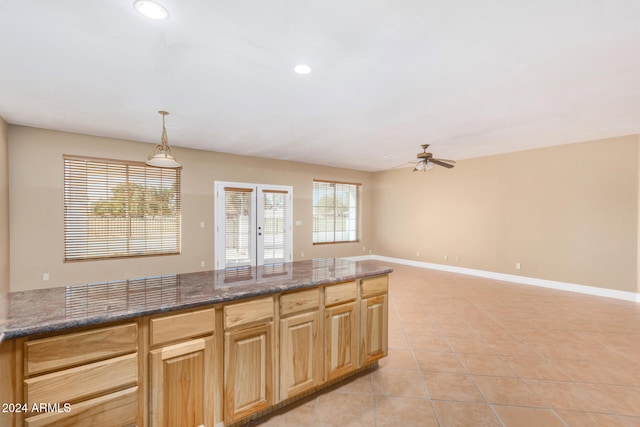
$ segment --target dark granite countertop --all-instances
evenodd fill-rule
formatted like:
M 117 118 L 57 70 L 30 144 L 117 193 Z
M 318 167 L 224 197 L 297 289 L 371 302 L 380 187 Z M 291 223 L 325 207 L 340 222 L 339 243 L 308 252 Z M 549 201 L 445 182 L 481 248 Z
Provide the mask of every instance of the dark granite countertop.
M 289 263 L 151 277 L 67 286 L 46 289 L 8 293 L 0 296 L 0 341 L 9 339 L 134 318 L 147 315 L 226 302 L 383 274 L 392 273 L 392 268 L 383 265 L 376 261 L 355 261 L 338 258 L 327 258 Z

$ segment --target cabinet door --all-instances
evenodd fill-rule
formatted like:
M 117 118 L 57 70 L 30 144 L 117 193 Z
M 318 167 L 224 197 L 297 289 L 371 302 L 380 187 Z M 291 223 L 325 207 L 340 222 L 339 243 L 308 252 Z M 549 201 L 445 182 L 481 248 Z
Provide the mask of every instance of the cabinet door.
M 273 373 L 274 367 L 272 335 L 273 321 L 257 326 L 225 332 L 225 423 L 233 422 L 271 406 L 273 402 Z
M 372 297 L 361 301 L 361 344 L 362 366 L 367 365 L 387 355 L 388 351 L 388 343 L 387 339 L 388 325 L 388 297 L 386 294 L 376 297 Z
M 322 356 L 320 334 L 319 335 L 320 315 L 319 310 L 281 319 L 280 324 L 280 399 L 284 400 L 319 384 L 322 380 L 323 357 Z
M 326 308 L 325 313 L 326 355 L 326 379 L 330 380 L 347 373 L 357 368 L 357 336 L 358 332 L 357 325 L 357 312 L 355 303 L 350 303 Z
M 150 351 L 150 425 L 154 427 L 166 426 L 171 427 L 189 427 L 200 426 L 213 427 L 213 372 L 214 354 L 213 337 L 208 337 L 188 341 L 183 343 L 168 346 Z

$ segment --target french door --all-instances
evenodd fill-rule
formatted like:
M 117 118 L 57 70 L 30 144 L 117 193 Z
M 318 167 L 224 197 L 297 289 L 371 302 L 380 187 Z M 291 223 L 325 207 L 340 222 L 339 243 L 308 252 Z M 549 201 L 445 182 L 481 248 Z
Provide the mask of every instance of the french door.
M 259 265 L 288 262 L 292 261 L 292 187 L 288 186 L 264 185 L 228 182 L 215 182 L 215 249 L 216 269 Z

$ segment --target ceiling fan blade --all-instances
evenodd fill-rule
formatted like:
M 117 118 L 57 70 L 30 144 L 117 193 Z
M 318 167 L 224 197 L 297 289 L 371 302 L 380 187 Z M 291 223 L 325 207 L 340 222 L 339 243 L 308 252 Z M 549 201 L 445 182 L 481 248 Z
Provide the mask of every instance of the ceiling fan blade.
M 453 168 L 454 166 L 454 165 L 446 163 L 443 161 L 439 159 L 435 159 L 431 158 L 430 161 L 435 164 L 448 168 Z
M 453 163 L 455 166 L 456 162 L 455 160 L 441 159 L 432 159 L 434 160 L 438 160 L 442 162 Z

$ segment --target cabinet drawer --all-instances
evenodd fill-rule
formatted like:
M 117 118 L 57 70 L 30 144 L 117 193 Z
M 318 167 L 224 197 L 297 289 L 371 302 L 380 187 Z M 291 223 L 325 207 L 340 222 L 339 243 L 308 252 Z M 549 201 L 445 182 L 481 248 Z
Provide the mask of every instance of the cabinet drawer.
M 108 327 L 82 332 L 29 341 L 24 344 L 26 364 L 26 374 L 31 375 L 108 358 L 137 351 L 138 324 L 131 323 L 123 325 Z
M 282 295 L 280 298 L 280 312 L 281 316 L 286 316 L 292 314 L 310 310 L 319 307 L 320 295 L 320 290 L 316 288 L 316 289 L 305 290 Z
M 341 303 L 355 300 L 357 296 L 357 286 L 356 282 L 349 282 L 347 283 L 332 285 L 325 287 L 325 306 L 329 306 Z
M 92 395 L 113 390 L 119 388 L 136 385 L 138 379 L 137 370 L 138 363 L 137 354 L 130 354 L 61 371 L 43 375 L 24 380 L 25 395 L 29 408 L 34 403 L 48 402 L 46 403 L 68 402 Z
M 388 291 L 388 276 L 385 275 L 366 279 L 362 279 L 361 284 L 361 294 L 362 298 L 366 298 L 370 296 L 389 292 Z
M 45 413 L 25 419 L 25 427 L 68 426 L 82 426 L 103 427 L 127 425 L 132 425 L 136 424 L 137 418 L 137 397 L 138 387 L 133 387 L 128 389 L 71 405 L 70 412 L 57 412 Z
M 187 313 L 177 314 L 151 319 L 150 326 L 150 338 L 152 346 L 182 339 L 186 339 L 199 336 L 213 333 L 215 324 L 215 309 L 207 309 Z
M 268 297 L 245 302 L 226 305 L 224 308 L 224 324 L 226 329 L 267 319 L 273 318 L 274 312 L 274 306 L 273 297 Z

